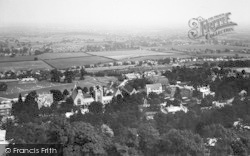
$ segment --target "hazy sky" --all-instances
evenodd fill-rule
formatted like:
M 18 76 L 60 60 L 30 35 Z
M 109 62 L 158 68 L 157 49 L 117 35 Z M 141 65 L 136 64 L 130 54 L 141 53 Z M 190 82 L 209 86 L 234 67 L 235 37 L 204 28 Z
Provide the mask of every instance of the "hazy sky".
M 230 12 L 232 13 L 231 17 L 232 21 L 236 22 L 240 26 L 250 25 L 250 0 L 0 0 L 0 27 L 4 26 L 35 25 L 86 25 L 97 26 L 120 27 L 153 27 L 182 27 L 180 26 L 186 27 L 189 19 L 200 16 L 207 18 L 223 13 Z

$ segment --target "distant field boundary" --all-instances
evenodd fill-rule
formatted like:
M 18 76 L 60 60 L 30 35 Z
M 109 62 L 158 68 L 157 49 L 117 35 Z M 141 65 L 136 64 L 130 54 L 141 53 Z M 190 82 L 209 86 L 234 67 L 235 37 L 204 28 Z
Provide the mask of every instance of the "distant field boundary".
M 56 67 L 46 61 L 47 60 L 39 59 L 42 61 L 46 64 L 52 68 L 57 69 Z
M 103 56 L 102 56 L 91 54 L 85 52 L 84 53 L 89 55 L 87 56 L 76 56 L 68 57 L 62 58 L 64 57 L 60 58 L 56 58 L 50 59 L 49 58 L 43 59 L 37 58 L 40 60 L 44 60 L 42 61 L 49 60 L 57 60 L 71 58 L 83 58 L 96 56 L 94 57 L 100 57 L 108 59 L 115 61 L 118 61 L 115 59 L 111 58 Z
M 86 52 L 86 54 L 88 54 L 92 56 L 105 58 L 108 59 L 115 61 L 117 61 L 119 60 L 115 59 L 109 57 L 97 55 L 91 54 Z M 112 61 L 111 60 L 111 62 L 112 62 Z
M 39 60 L 58 60 L 62 59 L 75 58 L 89 57 L 93 57 L 91 56 L 71 56 L 73 57 L 68 57 L 56 58 L 48 59 L 50 58 L 43 59 L 39 58 Z

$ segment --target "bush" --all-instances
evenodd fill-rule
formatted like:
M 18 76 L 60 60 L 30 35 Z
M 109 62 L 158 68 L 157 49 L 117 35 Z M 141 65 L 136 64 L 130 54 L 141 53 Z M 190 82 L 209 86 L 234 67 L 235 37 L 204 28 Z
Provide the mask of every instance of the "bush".
M 6 91 L 8 87 L 6 83 L 0 83 L 0 91 Z

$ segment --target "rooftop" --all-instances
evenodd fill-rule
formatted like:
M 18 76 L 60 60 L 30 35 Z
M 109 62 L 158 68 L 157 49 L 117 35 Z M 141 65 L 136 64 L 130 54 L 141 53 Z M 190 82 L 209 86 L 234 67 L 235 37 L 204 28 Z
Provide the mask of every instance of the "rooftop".
M 154 84 L 147 84 L 146 87 L 147 89 L 156 90 L 158 90 L 161 86 L 162 88 L 162 84 L 161 83 L 158 83 Z

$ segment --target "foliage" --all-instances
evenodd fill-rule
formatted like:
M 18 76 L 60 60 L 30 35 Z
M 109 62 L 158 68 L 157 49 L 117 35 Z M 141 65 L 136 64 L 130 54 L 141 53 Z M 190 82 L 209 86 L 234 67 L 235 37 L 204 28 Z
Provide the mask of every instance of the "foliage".
M 7 85 L 6 83 L 2 82 L 0 84 L 0 91 L 7 91 L 8 86 Z

